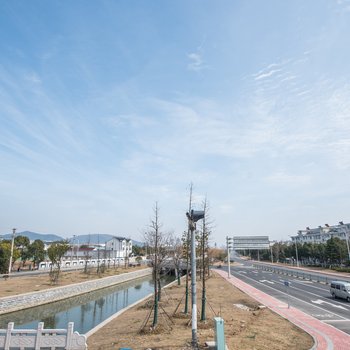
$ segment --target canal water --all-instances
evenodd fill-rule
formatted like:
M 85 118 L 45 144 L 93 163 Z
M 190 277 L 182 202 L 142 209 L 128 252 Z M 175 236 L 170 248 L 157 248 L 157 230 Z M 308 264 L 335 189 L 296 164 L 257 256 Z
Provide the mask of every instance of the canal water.
M 152 278 L 150 276 L 139 279 L 85 294 L 57 302 L 36 307 L 0 316 L 0 329 L 7 328 L 8 322 L 15 322 L 15 328 L 33 329 L 37 328 L 38 322 L 44 322 L 44 328 L 67 328 L 68 322 L 74 322 L 74 330 L 84 334 L 115 313 L 153 292 L 153 285 Z M 163 279 L 163 285 L 171 282 L 174 278 L 167 277 Z

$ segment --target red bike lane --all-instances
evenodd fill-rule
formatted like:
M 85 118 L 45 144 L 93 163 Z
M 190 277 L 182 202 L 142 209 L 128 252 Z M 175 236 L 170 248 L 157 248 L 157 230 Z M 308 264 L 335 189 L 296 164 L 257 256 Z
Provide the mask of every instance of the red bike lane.
M 350 335 L 343 332 L 330 325 L 326 324 L 315 318 L 293 307 L 288 308 L 287 304 L 259 290 L 231 275 L 229 279 L 226 272 L 215 268 L 215 271 L 230 283 L 239 289 L 284 318 L 288 320 L 311 335 L 314 338 L 315 344 L 312 348 L 314 350 L 350 350 Z

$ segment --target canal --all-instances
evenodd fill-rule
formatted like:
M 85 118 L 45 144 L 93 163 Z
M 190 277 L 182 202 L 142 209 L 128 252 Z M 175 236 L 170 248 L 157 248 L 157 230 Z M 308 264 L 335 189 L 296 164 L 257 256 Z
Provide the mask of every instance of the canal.
M 84 334 L 115 313 L 153 292 L 153 284 L 151 276 L 142 278 L 78 296 L 61 301 L 3 315 L 0 316 L 0 329 L 7 328 L 8 322 L 15 322 L 15 328 L 33 329 L 37 328 L 38 322 L 44 322 L 44 328 L 67 328 L 68 322 L 74 322 L 74 330 Z M 167 276 L 163 280 L 163 285 L 170 283 L 175 278 Z

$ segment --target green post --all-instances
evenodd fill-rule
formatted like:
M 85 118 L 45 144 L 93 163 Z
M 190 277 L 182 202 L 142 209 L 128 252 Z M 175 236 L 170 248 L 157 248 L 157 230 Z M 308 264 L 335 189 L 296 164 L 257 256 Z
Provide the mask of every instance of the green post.
M 225 344 L 224 325 L 224 320 L 220 317 L 215 317 L 214 319 L 215 325 L 215 329 L 216 345 L 216 349 L 219 350 L 225 350 Z

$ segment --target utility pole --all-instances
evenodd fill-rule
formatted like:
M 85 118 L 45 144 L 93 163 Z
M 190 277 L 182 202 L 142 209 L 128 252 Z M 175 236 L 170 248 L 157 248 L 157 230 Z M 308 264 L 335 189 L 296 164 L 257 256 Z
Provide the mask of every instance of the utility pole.
M 189 229 L 191 232 L 191 276 L 192 298 L 192 344 L 193 348 L 198 349 L 197 325 L 197 315 L 196 292 L 196 256 L 195 241 L 195 237 L 194 232 L 196 228 L 196 222 L 199 220 L 204 218 L 204 211 L 197 211 L 191 210 L 190 213 L 186 213 L 188 220 Z
M 340 221 L 339 223 L 344 230 L 345 231 L 346 241 L 347 248 L 348 254 L 348 258 L 350 262 L 350 255 L 349 242 L 348 231 L 347 226 L 342 222 L 344 221 Z
M 228 268 L 228 278 L 230 278 L 230 251 L 233 247 L 233 238 L 229 238 L 227 235 L 226 239 L 227 251 Z
M 271 242 L 270 243 L 270 249 L 271 259 L 271 263 L 273 263 L 273 254 Z
M 206 277 L 205 270 L 206 265 L 205 260 L 205 256 L 207 240 L 208 236 L 207 235 L 206 219 L 205 215 L 207 214 L 207 201 L 205 198 L 204 204 L 203 211 L 204 209 L 204 214 L 202 232 L 201 243 L 202 247 L 202 304 L 201 321 L 205 321 L 206 319 L 206 285 L 205 281 Z M 208 265 L 208 269 L 209 271 L 209 267 Z
M 11 229 L 13 230 L 11 244 L 11 248 L 9 264 L 8 270 L 8 274 L 10 275 L 12 268 L 13 251 L 14 249 L 14 241 L 16 230 L 16 228 Z
M 297 246 L 297 240 L 295 240 L 295 245 L 296 255 L 296 259 L 297 267 L 299 267 L 298 251 Z

